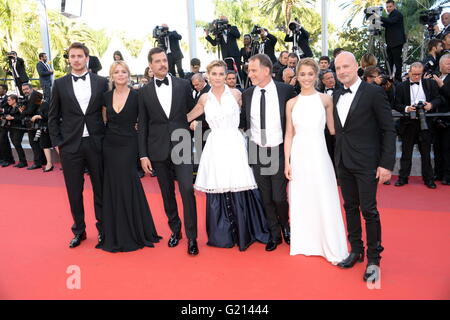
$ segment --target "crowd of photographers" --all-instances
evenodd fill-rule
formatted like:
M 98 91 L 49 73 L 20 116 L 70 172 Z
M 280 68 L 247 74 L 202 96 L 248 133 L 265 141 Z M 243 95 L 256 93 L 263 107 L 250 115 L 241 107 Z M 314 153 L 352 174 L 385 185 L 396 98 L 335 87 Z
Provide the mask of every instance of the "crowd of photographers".
M 402 186 L 408 183 L 408 178 L 411 172 L 413 148 L 417 143 L 421 158 L 421 170 L 424 183 L 427 187 L 433 189 L 437 187 L 435 181 L 440 181 L 444 185 L 450 185 L 450 117 L 441 114 L 450 113 L 450 13 L 441 14 L 442 29 L 433 27 L 434 36 L 428 41 L 427 54 L 423 61 L 413 63 L 409 68 L 409 72 L 398 79 L 398 60 L 394 57 L 388 57 L 387 62 L 392 64 L 393 70 L 390 74 L 379 66 L 377 58 L 369 52 L 361 57 L 359 75 L 366 82 L 381 86 L 385 91 L 393 110 L 397 111 L 396 124 L 399 137 L 402 143 L 399 177 L 394 185 Z M 41 167 L 45 173 L 53 169 L 47 127 L 48 102 L 50 98 L 52 69 L 47 62 L 47 56 L 43 53 L 39 54 L 39 61 L 36 67 L 38 71 L 43 95 L 32 87 L 26 74 L 23 59 L 17 57 L 16 53 L 12 51 L 9 72 L 13 77 L 21 95 L 7 95 L 8 89 L 7 85 L 0 85 L 0 166 L 5 167 L 12 165 L 19 168 L 28 167 L 29 171 Z M 205 32 L 206 40 L 215 46 L 219 46 L 219 55 L 228 64 L 227 81 L 228 86 L 242 90 L 252 84 L 246 75 L 248 59 L 254 54 L 263 53 L 269 56 L 273 63 L 273 79 L 292 85 L 298 95 L 301 91 L 295 72 L 299 59 L 314 56 L 309 46 L 309 34 L 298 21 L 290 22 L 284 41 L 293 42 L 292 52 L 282 51 L 276 58 L 275 49 L 277 39 L 267 29 L 255 26 L 250 33 L 243 36 L 244 47 L 239 50 L 237 40 L 242 36 L 237 27 L 231 25 L 226 17 L 222 16 L 212 22 Z M 185 73 L 181 63 L 183 56 L 179 43 L 182 37 L 175 31 L 169 31 L 169 27 L 164 24 L 152 30 L 158 46 L 164 49 L 168 55 L 170 73 L 191 81 L 194 97 L 197 101 L 209 88 L 205 74 L 200 71 L 200 60 L 196 58 L 191 60 L 191 71 Z M 334 60 L 344 49 L 338 48 L 333 51 L 333 57 L 323 56 L 319 58 L 320 73 L 317 90 L 332 96 L 341 86 L 335 75 Z M 386 29 L 387 47 L 392 46 L 390 54 L 397 51 L 391 42 L 396 37 L 395 32 L 405 32 L 397 28 L 399 23 L 403 29 L 403 18 L 392 1 L 388 0 L 386 5 L 389 16 L 382 19 Z M 28 166 L 22 146 L 22 139 L 27 132 L 34 159 L 33 164 Z M 152 77 L 152 71 L 147 67 L 136 89 L 146 84 Z M 325 132 L 328 148 L 332 158 L 334 138 Z M 10 140 L 17 152 L 18 164 L 15 163 L 10 145 Z M 114 55 L 114 60 L 123 60 L 121 53 L 117 51 Z M 432 147 L 434 155 L 434 169 L 431 160 Z M 97 66 L 89 71 L 94 72 L 99 70 Z M 100 63 L 93 59 L 93 66 Z

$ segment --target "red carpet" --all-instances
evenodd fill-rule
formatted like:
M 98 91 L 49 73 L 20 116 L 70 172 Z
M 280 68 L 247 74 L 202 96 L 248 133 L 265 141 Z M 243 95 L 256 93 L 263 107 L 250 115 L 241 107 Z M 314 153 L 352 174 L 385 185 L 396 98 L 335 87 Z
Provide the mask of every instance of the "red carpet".
M 162 205 L 162 201 L 155 178 L 146 177 L 143 181 L 158 232 L 165 238 L 154 248 L 145 248 L 136 252 L 111 254 L 94 248 L 97 234 L 95 229 L 91 189 L 86 183 L 85 200 L 88 239 L 75 249 L 69 249 L 71 218 L 62 175 L 59 170 L 45 174 L 37 170 L 31 172 L 24 169 L 0 168 L 1 219 L 0 224 L 0 299 L 7 299 L 450 299 L 450 187 L 438 184 L 437 190 L 428 190 L 418 178 L 412 178 L 409 185 L 399 188 L 381 185 L 379 193 L 379 207 L 382 217 L 384 252 L 382 262 L 381 289 L 369 290 L 362 278 L 365 262 L 347 270 L 341 270 L 319 257 L 290 256 L 288 247 L 285 243 L 273 252 L 266 252 L 262 244 L 254 244 L 245 252 L 239 252 L 237 248 L 221 249 L 206 246 L 205 217 L 205 198 L 202 193 L 197 194 L 199 221 L 199 257 L 187 256 L 185 237 L 177 248 L 167 248 L 167 241 L 170 234 Z M 69 275 L 66 271 L 70 265 L 79 266 L 81 271 L 81 290 L 69 290 L 66 284 Z

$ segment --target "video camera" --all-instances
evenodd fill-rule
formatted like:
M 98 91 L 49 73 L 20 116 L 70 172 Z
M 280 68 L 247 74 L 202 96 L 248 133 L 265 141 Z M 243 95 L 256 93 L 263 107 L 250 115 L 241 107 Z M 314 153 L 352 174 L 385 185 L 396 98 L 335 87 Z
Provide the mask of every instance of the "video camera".
M 383 11 L 383 7 L 381 6 L 375 6 L 373 7 L 369 7 L 364 10 L 365 18 L 365 20 L 370 22 L 369 23 L 368 28 L 369 32 L 375 35 L 380 35 L 381 33 L 382 26 L 381 21 L 381 16 Z M 379 17 L 378 18 L 374 16 L 376 13 Z
M 208 31 L 213 34 L 217 37 L 220 37 L 223 33 L 223 32 L 231 27 L 231 26 L 228 22 L 228 20 L 219 19 L 215 19 L 217 20 L 214 20 L 209 24 Z
M 420 127 L 422 131 L 424 130 L 428 130 L 429 128 L 427 123 L 426 120 L 425 109 L 424 111 L 425 103 L 422 101 L 420 101 L 416 104 L 412 106 L 416 108 L 416 111 L 414 111 L 410 112 L 410 119 L 419 119 L 420 123 Z
M 440 18 L 440 15 L 442 11 L 442 7 L 438 7 L 438 8 L 427 10 L 420 12 L 419 18 L 419 22 L 424 25 L 431 27 L 437 24 L 437 22 Z
M 158 39 L 160 39 L 167 36 L 170 28 L 161 26 L 156 26 L 153 30 L 153 38 Z

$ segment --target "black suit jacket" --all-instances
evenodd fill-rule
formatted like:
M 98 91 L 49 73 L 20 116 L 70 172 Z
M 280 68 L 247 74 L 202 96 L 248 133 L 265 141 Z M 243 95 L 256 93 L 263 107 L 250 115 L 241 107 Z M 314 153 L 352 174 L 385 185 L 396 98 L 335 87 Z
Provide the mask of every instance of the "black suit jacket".
M 334 118 L 336 134 L 335 155 L 335 160 L 336 168 L 342 162 L 345 167 L 352 170 L 376 170 L 378 166 L 392 171 L 394 167 L 396 151 L 395 147 L 396 135 L 390 104 L 384 91 L 381 87 L 366 83 L 363 80 L 356 93 L 352 103 L 345 123 L 342 124 L 337 111 L 337 104 L 341 95 L 342 89 L 335 92 L 333 96 L 334 106 Z
M 403 17 L 402 13 L 396 9 L 391 12 L 387 17 L 381 17 L 381 20 L 385 29 L 385 35 L 386 45 L 389 47 L 396 47 L 402 45 L 406 42 L 406 34 L 405 36 Z
M 223 37 L 220 37 L 220 39 L 212 39 L 209 35 L 205 38 L 214 46 L 220 43 L 221 49 L 222 59 L 229 57 L 234 57 L 237 63 L 240 59 L 240 52 L 237 43 L 237 39 L 240 38 L 240 32 L 236 26 L 231 26 L 227 33 L 227 42 L 224 41 Z
M 22 116 L 33 116 L 37 114 L 38 114 L 39 104 L 35 103 L 37 98 L 36 97 L 36 96 L 41 95 L 38 91 L 34 90 L 33 89 L 31 95 L 27 98 L 26 107 L 24 111 L 22 112 Z
M 277 38 L 271 34 L 269 33 L 268 32 L 267 37 L 264 41 L 264 54 L 268 55 L 274 65 L 277 61 L 275 54 L 275 46 L 277 42 Z
M 52 83 L 51 78 L 51 77 L 53 73 L 50 71 L 49 70 L 42 61 L 39 61 L 36 66 L 37 71 L 39 75 L 39 81 L 40 79 L 41 86 L 51 86 Z
M 439 87 L 439 92 L 441 96 L 441 102 L 439 106 L 438 107 L 437 112 L 442 113 L 446 112 L 450 112 L 450 74 L 449 76 L 448 74 L 444 80 L 444 84 L 440 89 Z
M 178 129 L 184 129 L 189 132 L 189 125 L 187 121 L 187 113 L 194 107 L 194 101 L 190 84 L 187 80 L 174 77 L 171 77 L 172 83 L 172 103 L 169 117 L 168 118 L 157 96 L 154 81 L 151 81 L 139 90 L 139 118 L 138 123 L 139 153 L 141 158 L 147 157 L 152 161 L 163 161 L 169 158 L 172 148 L 178 142 L 171 142 L 171 134 Z
M 296 96 L 295 92 L 293 87 L 287 84 L 280 82 L 274 81 L 277 89 L 279 103 L 281 123 L 282 128 L 283 132 L 283 138 L 285 133 L 286 127 L 286 118 L 285 114 L 287 101 Z M 243 91 L 242 96 L 242 104 L 240 122 L 240 128 L 247 130 L 251 129 L 251 104 L 255 85 Z
M 92 73 L 97 74 L 102 68 L 102 66 L 98 58 L 99 57 L 93 56 L 89 56 L 89 60 L 88 67 Z
M 313 57 L 313 54 L 310 48 L 309 43 L 309 38 L 310 36 L 308 32 L 307 32 L 302 26 L 300 30 L 301 32 L 297 34 L 297 38 L 296 41 L 299 48 L 303 51 L 303 55 L 299 58 Z M 285 40 L 287 42 L 294 42 L 294 35 L 286 35 Z
M 183 37 L 176 32 L 177 31 L 173 31 L 168 33 L 169 45 L 170 45 L 171 53 L 170 53 L 174 61 L 176 60 L 183 59 L 183 55 L 179 43 L 182 38 Z M 164 42 L 161 44 L 166 51 L 168 49 L 167 48 Z
M 49 133 L 53 146 L 57 146 L 62 150 L 72 153 L 77 152 L 81 143 L 85 123 L 89 134 L 93 139 L 96 147 L 100 152 L 105 129 L 102 117 L 102 108 L 104 105 L 103 93 L 108 91 L 108 82 L 106 78 L 90 73 L 91 85 L 91 96 L 88 107 L 85 115 L 83 112 L 75 96 L 71 76 L 70 74 L 56 80 L 53 87 L 48 119 L 49 125 Z
M 18 76 L 20 83 L 25 83 L 29 82 L 29 78 L 26 72 L 25 65 L 25 63 L 23 59 L 19 57 L 17 57 L 17 61 L 16 65 L 17 75 L 13 74 L 12 69 L 12 63 L 8 72 L 8 74 L 13 76 L 15 78 Z

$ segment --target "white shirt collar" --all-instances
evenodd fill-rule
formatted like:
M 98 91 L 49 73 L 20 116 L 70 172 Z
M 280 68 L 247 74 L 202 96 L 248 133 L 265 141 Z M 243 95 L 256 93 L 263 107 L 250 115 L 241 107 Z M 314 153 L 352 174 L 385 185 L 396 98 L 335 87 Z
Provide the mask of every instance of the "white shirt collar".
M 352 94 L 355 94 L 359 87 L 362 82 L 362 80 L 358 77 L 355 83 L 354 84 L 350 86 L 350 91 L 351 89 Z M 346 89 L 347 89 L 345 85 L 344 87 Z
M 259 92 L 261 89 L 265 89 L 267 91 L 265 92 L 273 90 L 275 88 L 276 90 L 276 87 L 274 81 L 271 79 L 269 83 L 264 87 L 263 88 L 259 86 L 256 86 L 256 88 Z

